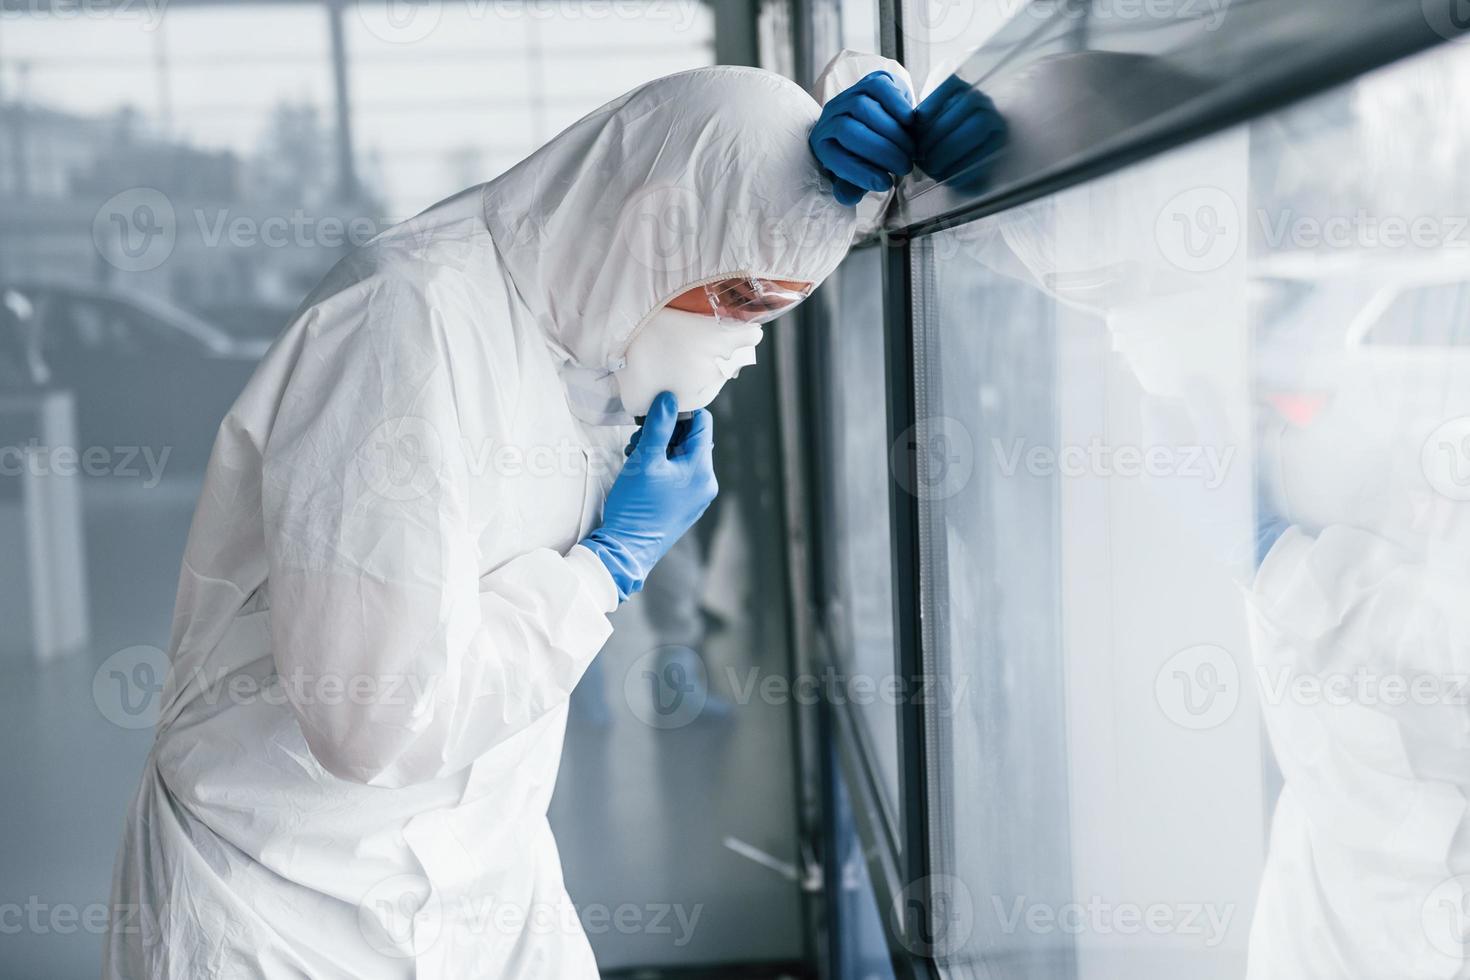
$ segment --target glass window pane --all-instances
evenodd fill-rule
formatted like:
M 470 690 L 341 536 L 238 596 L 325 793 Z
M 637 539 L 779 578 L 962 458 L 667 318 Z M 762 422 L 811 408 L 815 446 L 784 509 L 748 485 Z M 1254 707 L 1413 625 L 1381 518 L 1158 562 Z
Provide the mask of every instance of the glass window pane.
M 880 53 L 879 16 L 878 3 L 873 0 L 840 0 L 842 48 L 861 52 Z
M 409 20 L 415 43 L 404 45 L 400 25 L 367 14 L 347 19 L 348 45 L 354 61 L 353 88 L 356 139 L 368 170 L 393 215 L 404 218 L 447 195 L 503 172 L 576 120 L 608 101 L 609 94 L 629 91 L 646 80 L 713 63 L 714 19 L 712 9 L 644 4 L 574 7 L 496 4 L 485 7 L 450 5 Z
M 905 64 L 921 92 L 933 91 L 941 76 L 954 71 L 967 56 L 999 30 L 1022 4 L 997 0 L 903 0 L 901 25 Z
M 920 96 L 947 107 L 933 116 L 932 132 L 920 134 L 923 151 L 889 215 L 891 225 L 928 224 L 986 196 L 997 201 L 1043 174 L 1056 175 L 1129 146 L 1147 144 L 1164 127 L 1189 129 L 1214 117 L 1223 105 L 1274 104 L 1328 72 L 1349 73 L 1377 48 L 1384 60 L 1393 57 L 1394 37 L 1457 37 L 1452 0 L 1428 0 L 1423 5 L 1397 0 L 1296 0 L 1289 2 L 1230 2 L 1202 0 L 904 0 L 900 26 L 905 61 Z M 1012 122 L 1003 147 L 989 117 L 991 102 Z
M 810 28 L 811 64 L 814 75 L 819 72 L 843 49 L 874 54 L 882 53 L 879 29 L 879 7 L 876 0 L 817 0 L 807 6 Z
M 1444 116 L 1442 97 L 1470 80 L 1470 49 L 1435 51 L 1290 109 L 1045 200 L 917 242 L 920 498 L 926 654 L 944 692 L 935 726 L 930 949 L 955 969 L 1026 978 L 1189 978 L 1455 975 L 1464 958 L 1466 730 L 1462 695 L 1470 628 L 1470 361 L 1465 352 L 1470 274 L 1462 215 L 1470 214 L 1470 125 Z
M 820 293 L 827 306 L 818 342 L 822 378 L 825 445 L 825 525 L 831 532 L 824 548 L 826 569 L 824 624 L 840 669 L 834 693 L 848 699 L 861 718 L 868 756 L 875 764 L 890 805 L 896 807 L 898 793 L 896 699 L 884 695 L 884 683 L 895 676 L 889 525 L 887 426 L 884 392 L 884 343 L 882 313 L 882 251 L 876 247 L 854 251 Z

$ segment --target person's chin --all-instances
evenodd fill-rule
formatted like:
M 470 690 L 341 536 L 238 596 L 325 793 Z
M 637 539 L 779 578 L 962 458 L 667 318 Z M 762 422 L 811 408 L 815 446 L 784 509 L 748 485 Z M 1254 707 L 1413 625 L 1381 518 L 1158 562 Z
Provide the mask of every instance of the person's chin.
M 691 399 L 689 411 L 693 411 L 708 406 L 718 395 L 728 382 L 722 381 L 702 389 Z M 681 405 L 681 410 L 685 410 Z

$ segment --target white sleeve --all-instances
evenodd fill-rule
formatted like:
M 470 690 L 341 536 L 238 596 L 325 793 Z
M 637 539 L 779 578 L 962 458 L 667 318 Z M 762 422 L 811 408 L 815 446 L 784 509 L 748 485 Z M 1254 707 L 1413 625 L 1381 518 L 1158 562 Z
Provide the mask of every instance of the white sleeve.
M 481 567 L 476 519 L 484 514 L 483 484 L 474 496 L 455 382 L 454 319 L 419 286 L 378 278 L 340 294 L 307 312 L 306 336 L 265 447 L 262 488 L 272 606 L 271 627 L 276 667 L 311 751 L 324 768 L 343 779 L 392 788 L 457 772 L 563 703 L 612 630 L 606 614 L 618 604 L 612 580 L 595 556 L 576 545 L 567 556 L 536 546 L 489 572 Z M 513 353 L 502 359 L 507 386 L 517 385 Z M 519 396 L 513 389 L 479 402 L 513 405 Z
M 880 55 L 860 52 L 844 49 L 833 58 L 818 76 L 813 85 L 812 95 L 818 103 L 824 105 L 832 98 L 875 71 L 885 71 L 909 91 L 911 102 L 914 98 L 914 87 L 907 69 L 898 62 Z
M 1256 574 L 1251 603 L 1270 645 L 1280 647 L 1304 671 L 1336 671 L 1363 666 L 1382 674 L 1464 675 L 1470 671 L 1470 607 L 1463 599 L 1470 583 L 1460 571 L 1432 567 L 1408 551 L 1366 530 L 1333 524 L 1314 537 L 1295 526 L 1287 530 L 1274 545 Z
M 874 71 L 886 71 L 902 86 L 907 89 L 911 102 L 915 102 L 913 82 L 907 70 L 898 62 L 883 56 L 844 49 L 833 58 L 818 76 L 812 87 L 812 94 L 818 103 L 824 105 L 831 99 Z M 871 233 L 881 222 L 894 192 L 890 190 L 885 192 L 869 192 L 857 205 L 857 227 L 854 237 L 861 238 Z

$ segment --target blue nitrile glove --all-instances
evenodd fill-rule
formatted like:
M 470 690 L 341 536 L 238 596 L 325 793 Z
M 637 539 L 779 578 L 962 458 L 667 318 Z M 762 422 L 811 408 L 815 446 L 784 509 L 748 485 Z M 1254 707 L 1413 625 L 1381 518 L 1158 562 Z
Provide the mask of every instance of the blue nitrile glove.
M 665 391 L 655 399 L 622 470 L 610 490 L 604 504 L 602 525 L 580 542 L 600 558 L 616 584 L 621 600 L 639 591 L 652 568 L 705 511 L 719 490 L 712 466 L 713 420 L 707 409 L 697 411 L 676 437 L 678 409 L 674 395 Z
M 818 162 L 833 182 L 835 198 L 844 205 L 855 205 L 867 191 L 885 191 L 894 185 L 894 177 L 908 174 L 913 167 L 914 145 L 909 130 L 914 111 L 908 93 L 888 72 L 879 70 L 869 74 L 827 102 L 809 136 L 809 144 Z
M 917 107 L 914 114 L 913 131 L 916 141 L 915 161 L 925 173 L 939 181 L 948 181 L 971 190 L 980 184 L 995 153 L 1004 145 L 1008 126 L 989 97 L 958 76 L 951 75 Z

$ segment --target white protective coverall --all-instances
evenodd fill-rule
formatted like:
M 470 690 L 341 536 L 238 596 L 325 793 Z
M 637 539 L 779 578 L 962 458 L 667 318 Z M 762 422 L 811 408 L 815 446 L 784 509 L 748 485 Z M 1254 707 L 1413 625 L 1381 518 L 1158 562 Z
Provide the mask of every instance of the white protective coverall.
M 1269 856 L 1251 936 L 1249 980 L 1445 980 L 1470 976 L 1470 805 L 1470 684 L 1470 506 L 1464 493 L 1462 428 L 1445 430 L 1444 423 L 1470 416 L 1470 351 L 1458 346 L 1343 345 L 1338 339 L 1337 361 L 1302 365 L 1329 396 L 1307 418 L 1273 418 L 1262 433 L 1260 457 L 1273 511 L 1290 525 L 1267 554 L 1249 593 L 1255 667 L 1266 699 L 1263 713 L 1285 784 L 1274 812 Z M 1288 685 L 1304 678 L 1321 682 L 1324 693 L 1292 696 Z M 1311 322 L 1309 328 L 1325 333 L 1333 325 Z
M 562 749 L 569 693 L 608 636 L 616 589 L 598 558 L 576 543 L 595 525 L 628 435 L 610 374 L 637 328 L 668 300 L 699 282 L 741 275 L 818 282 L 831 273 L 850 245 L 855 216 L 832 199 L 806 144 L 819 107 L 793 83 L 761 70 L 728 67 L 694 70 L 647 84 L 583 119 L 502 177 L 446 200 L 357 250 L 329 273 L 270 351 L 219 429 L 183 562 L 161 717 L 116 863 L 104 976 L 130 978 L 277 977 L 566 978 L 597 976 L 591 950 L 566 894 L 546 814 Z

